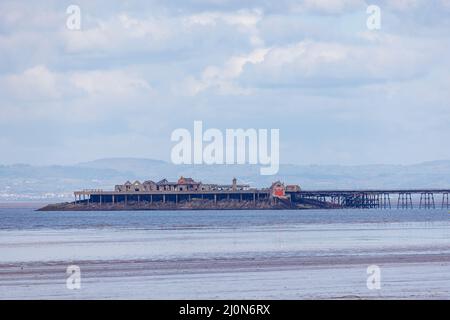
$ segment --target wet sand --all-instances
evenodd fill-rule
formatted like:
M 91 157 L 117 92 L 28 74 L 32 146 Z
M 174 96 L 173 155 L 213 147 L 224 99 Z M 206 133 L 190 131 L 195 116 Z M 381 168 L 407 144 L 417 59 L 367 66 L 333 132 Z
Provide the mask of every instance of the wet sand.
M 227 259 L 201 259 L 154 261 L 150 260 L 77 261 L 82 271 L 81 290 L 67 290 L 65 282 L 68 262 L 62 262 L 7 264 L 0 265 L 0 298 L 31 299 L 108 299 L 112 298 L 121 299 L 305 299 L 376 299 L 380 298 L 395 299 L 448 299 L 450 287 L 450 255 L 389 254 L 381 257 L 342 256 L 302 257 L 283 257 Z M 382 271 L 381 290 L 368 290 L 366 284 L 366 267 L 373 264 L 379 265 Z

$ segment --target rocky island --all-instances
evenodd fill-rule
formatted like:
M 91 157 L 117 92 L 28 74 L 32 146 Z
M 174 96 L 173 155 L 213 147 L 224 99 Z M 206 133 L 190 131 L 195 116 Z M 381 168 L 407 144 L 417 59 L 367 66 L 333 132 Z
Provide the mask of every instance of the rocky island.
M 238 184 L 235 177 L 230 185 L 212 184 L 206 184 L 198 182 L 191 178 L 180 177 L 177 182 L 170 182 L 166 179 L 156 182 L 149 180 L 142 183 L 136 180 L 133 184 L 129 181 L 120 185 L 116 185 L 113 191 L 95 190 L 74 191 L 75 201 L 48 205 L 38 210 L 41 211 L 86 211 L 143 210 L 253 210 L 276 209 L 309 209 L 331 207 L 336 207 L 333 204 L 312 199 L 307 199 L 297 196 L 300 191 L 299 185 L 286 185 L 280 181 L 274 182 L 269 188 L 253 188 L 245 184 Z

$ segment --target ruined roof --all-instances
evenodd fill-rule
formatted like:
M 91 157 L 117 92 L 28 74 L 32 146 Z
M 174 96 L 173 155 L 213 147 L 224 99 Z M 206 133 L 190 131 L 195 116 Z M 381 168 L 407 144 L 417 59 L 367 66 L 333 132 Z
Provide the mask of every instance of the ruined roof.
M 177 185 L 177 183 L 175 182 L 170 182 L 166 179 L 164 179 L 160 181 L 156 184 L 159 185 Z
M 178 184 L 199 184 L 199 182 L 197 182 L 191 178 L 188 178 L 180 177 L 179 181 L 178 179 Z
M 168 183 L 168 180 L 167 179 L 164 179 L 160 180 L 158 183 L 157 181 L 157 185 L 163 185 Z

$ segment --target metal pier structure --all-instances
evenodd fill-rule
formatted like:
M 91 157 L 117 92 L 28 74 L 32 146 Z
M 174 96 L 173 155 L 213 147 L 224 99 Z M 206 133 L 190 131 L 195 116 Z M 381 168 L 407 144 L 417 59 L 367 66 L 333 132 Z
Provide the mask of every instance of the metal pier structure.
M 121 204 L 146 202 L 147 203 L 177 203 L 185 201 L 209 200 L 215 202 L 227 200 L 255 202 L 260 201 L 288 201 L 292 203 L 312 203 L 327 208 L 402 209 L 410 209 L 414 208 L 425 209 L 450 209 L 449 197 L 450 189 L 427 189 L 355 190 L 312 190 L 286 191 L 284 199 L 279 199 L 271 193 L 271 189 L 267 189 L 229 190 L 201 191 L 116 191 L 86 190 L 74 192 L 75 198 L 75 203 L 83 203 L 100 205 L 121 203 Z
M 438 208 L 445 209 L 450 209 L 449 197 L 450 189 L 404 189 L 378 190 L 375 189 L 371 190 L 321 190 L 301 191 L 292 195 L 301 202 L 301 198 L 312 199 L 326 203 L 334 204 L 338 207 L 343 208 L 367 208 L 390 209 L 394 208 L 399 209 L 411 209 L 415 208 L 424 209 L 434 209 Z

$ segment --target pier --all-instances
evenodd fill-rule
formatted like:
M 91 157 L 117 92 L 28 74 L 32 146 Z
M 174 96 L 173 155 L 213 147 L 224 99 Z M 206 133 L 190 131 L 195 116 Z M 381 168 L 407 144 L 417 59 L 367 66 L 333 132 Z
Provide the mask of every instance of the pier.
M 196 188 L 191 188 L 185 184 L 166 183 L 165 186 L 170 185 L 170 188 L 159 188 L 147 190 L 143 188 L 137 188 L 138 184 L 124 184 L 129 187 L 116 186 L 115 191 L 92 190 L 74 191 L 75 204 L 107 205 L 126 205 L 133 204 L 138 205 L 169 204 L 176 205 L 180 203 L 191 203 L 201 201 L 211 203 L 215 205 L 222 202 L 243 202 L 256 204 L 261 202 L 268 203 L 284 204 L 286 208 L 293 207 L 303 204 L 309 205 L 319 208 L 349 208 L 372 209 L 450 209 L 449 197 L 450 189 L 393 189 L 345 190 L 300 190 L 300 186 L 292 185 L 285 186 L 280 182 L 276 182 L 269 188 L 258 189 L 236 184 L 235 179 L 232 185 L 226 186 L 209 185 L 203 189 L 199 183 Z M 180 185 L 185 187 L 180 189 Z
M 415 208 L 424 209 L 434 209 L 438 208 L 445 209 L 450 209 L 449 198 L 450 189 L 388 189 L 384 190 L 380 189 L 372 189 L 370 190 L 321 190 L 301 191 L 292 194 L 292 197 L 298 201 L 305 199 L 312 199 L 326 203 L 330 203 L 334 204 L 338 207 L 345 208 L 363 208 L 394 209 L 411 209 Z
M 201 191 L 197 192 L 181 191 L 157 191 L 153 192 L 137 191 L 132 192 L 100 191 L 93 191 L 87 190 L 75 192 L 75 202 L 79 203 L 81 202 L 102 204 L 109 203 L 114 204 L 123 203 L 127 204 L 133 202 L 138 203 L 142 202 L 153 203 L 157 202 L 164 203 L 172 203 L 176 204 L 184 201 L 209 200 L 215 203 L 226 200 L 230 201 L 233 200 L 242 202 L 243 201 L 264 201 L 269 199 L 270 194 L 270 190 L 258 190 L 227 191 Z

